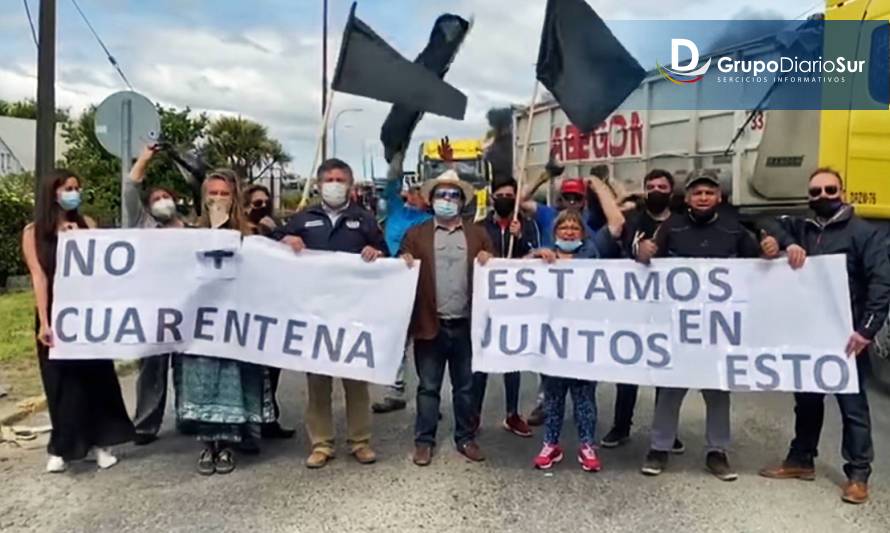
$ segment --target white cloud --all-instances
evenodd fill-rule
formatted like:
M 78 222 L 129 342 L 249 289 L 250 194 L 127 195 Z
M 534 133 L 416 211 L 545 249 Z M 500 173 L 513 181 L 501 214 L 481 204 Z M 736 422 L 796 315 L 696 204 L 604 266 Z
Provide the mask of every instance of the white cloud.
M 240 114 L 267 124 L 294 157 L 294 171 L 309 172 L 320 118 L 320 39 L 315 33 L 294 35 L 276 27 L 253 25 L 232 33 L 210 26 L 196 27 L 171 19 L 168 24 L 149 24 L 100 29 L 137 90 L 164 104 L 212 111 L 216 114 Z M 427 115 L 416 130 L 415 141 L 443 137 L 481 137 L 486 130 L 485 112 L 493 106 L 527 103 L 534 83 L 534 66 L 545 3 L 541 0 L 438 0 L 427 2 L 405 18 L 421 36 L 412 49 L 400 50 L 412 59 L 423 45 L 428 29 L 439 12 L 450 11 L 475 19 L 475 25 L 446 80 L 469 95 L 467 118 L 463 122 Z M 124 87 L 93 42 L 82 40 L 60 42 L 57 102 L 77 111 Z M 728 12 L 724 1 L 708 0 L 692 3 L 684 0 L 590 0 L 605 20 L 617 18 L 728 18 L 743 8 L 754 14 L 775 4 L 765 0 L 750 0 Z M 365 111 L 343 115 L 338 125 L 338 154 L 359 167 L 366 144 L 378 155 L 376 167 L 384 167 L 377 137 L 389 105 L 338 93 L 334 110 L 356 107 Z M 0 47 L 16 50 L 16 55 L 0 66 L 0 99 L 32 98 L 36 91 L 35 51 L 21 43 L 31 38 L 21 14 L 0 14 Z M 794 16 L 812 6 L 812 0 L 787 0 L 781 9 L 784 16 Z M 330 64 L 333 72 L 342 21 L 331 20 Z M 397 35 L 400 27 L 378 27 L 380 35 Z M 18 44 L 8 48 L 7 39 Z

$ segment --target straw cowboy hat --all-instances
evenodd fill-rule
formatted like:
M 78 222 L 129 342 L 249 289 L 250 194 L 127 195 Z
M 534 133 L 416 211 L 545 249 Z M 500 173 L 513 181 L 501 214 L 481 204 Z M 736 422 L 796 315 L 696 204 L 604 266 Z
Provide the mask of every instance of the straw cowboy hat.
M 441 185 L 450 185 L 458 188 L 463 192 L 465 202 L 469 202 L 474 196 L 476 191 L 472 185 L 461 179 L 456 171 L 449 169 L 435 178 L 424 183 L 421 189 L 421 194 L 431 202 L 431 195 L 434 189 Z

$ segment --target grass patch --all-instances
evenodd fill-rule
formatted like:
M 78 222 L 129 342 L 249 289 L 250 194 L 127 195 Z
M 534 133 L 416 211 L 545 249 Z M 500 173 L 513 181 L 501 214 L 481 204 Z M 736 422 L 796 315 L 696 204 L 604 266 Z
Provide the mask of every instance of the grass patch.
M 15 400 L 40 394 L 42 391 L 35 346 L 34 315 L 34 302 L 33 291 L 0 294 L 0 381 L 7 385 L 10 399 Z

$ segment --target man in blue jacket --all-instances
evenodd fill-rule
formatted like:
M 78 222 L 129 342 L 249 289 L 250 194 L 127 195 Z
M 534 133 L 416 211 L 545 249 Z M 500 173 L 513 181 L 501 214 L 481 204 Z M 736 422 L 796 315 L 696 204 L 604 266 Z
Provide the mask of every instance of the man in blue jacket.
M 403 167 L 405 152 L 397 152 L 390 162 L 384 196 L 387 208 L 387 214 L 384 226 L 384 233 L 389 250 L 394 253 L 399 250 L 403 239 L 408 230 L 433 218 L 427 200 L 420 192 L 422 184 L 418 175 L 404 176 Z M 400 410 L 406 408 L 405 355 L 399 367 L 395 384 L 386 388 L 383 400 L 372 404 L 372 410 L 378 414 Z M 409 349 L 406 344 L 405 353 Z
M 377 221 L 371 212 L 349 201 L 350 191 L 354 184 L 352 169 L 340 159 L 329 159 L 319 167 L 318 173 L 321 195 L 321 203 L 296 214 L 287 222 L 286 226 L 273 232 L 273 237 L 290 246 L 297 253 L 307 249 L 333 251 L 360 254 L 364 260 L 370 262 L 387 254 L 387 248 Z M 305 464 L 310 468 L 322 468 L 334 455 L 334 430 L 331 407 L 332 377 L 308 373 L 307 377 L 309 398 L 306 416 L 312 451 Z M 346 402 L 348 440 L 354 456 L 359 463 L 368 464 L 376 461 L 376 455 L 370 445 L 371 431 L 370 402 L 367 382 L 343 379 Z

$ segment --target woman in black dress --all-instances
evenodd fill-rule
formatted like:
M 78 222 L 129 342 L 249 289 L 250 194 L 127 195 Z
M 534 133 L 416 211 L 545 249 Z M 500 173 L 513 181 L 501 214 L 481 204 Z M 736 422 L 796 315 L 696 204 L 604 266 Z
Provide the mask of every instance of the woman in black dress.
M 70 171 L 58 169 L 43 178 L 35 212 L 35 221 L 24 229 L 22 246 L 26 263 L 29 269 L 36 301 L 37 354 L 51 421 L 53 427 L 47 450 L 49 457 L 46 469 L 50 472 L 63 472 L 67 462 L 82 459 L 94 448 L 99 469 L 111 468 L 118 460 L 107 447 L 131 441 L 134 436 L 134 430 L 126 411 L 113 362 L 106 360 L 87 360 L 77 361 L 49 359 L 49 350 L 54 341 L 51 320 L 53 282 L 56 263 L 56 250 L 59 232 L 91 228 L 95 226 L 92 220 L 79 213 L 81 180 Z

